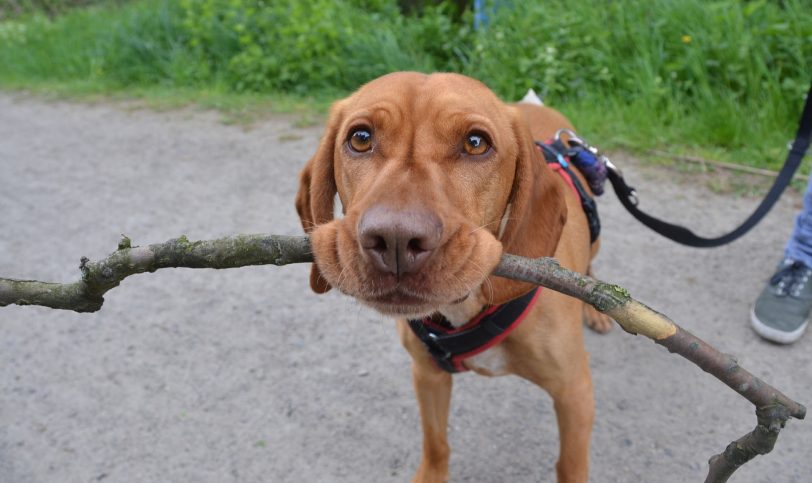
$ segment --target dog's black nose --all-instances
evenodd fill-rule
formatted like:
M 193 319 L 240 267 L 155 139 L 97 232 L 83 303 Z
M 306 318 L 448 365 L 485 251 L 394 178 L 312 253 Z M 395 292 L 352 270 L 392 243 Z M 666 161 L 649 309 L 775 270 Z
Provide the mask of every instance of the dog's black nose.
M 358 225 L 358 236 L 362 251 L 377 269 L 384 272 L 395 274 L 398 278 L 404 274 L 418 272 L 441 242 L 443 230 L 442 222 L 436 214 L 424 209 L 394 210 L 384 205 L 374 205 L 363 214 Z

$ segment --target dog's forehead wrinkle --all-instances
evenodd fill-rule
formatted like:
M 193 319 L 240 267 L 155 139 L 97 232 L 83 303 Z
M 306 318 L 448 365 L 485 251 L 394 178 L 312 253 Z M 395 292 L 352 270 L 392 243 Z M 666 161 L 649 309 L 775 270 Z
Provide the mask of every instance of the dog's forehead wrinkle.
M 469 98 L 455 94 L 445 94 L 433 95 L 429 94 L 426 98 L 416 100 L 415 111 L 415 119 L 426 121 L 430 120 L 452 122 L 450 123 L 484 121 L 498 116 L 498 106 L 475 98 Z
M 433 102 L 440 102 L 457 103 L 466 107 L 487 106 L 502 104 L 498 97 L 482 83 L 474 79 L 455 74 L 434 74 L 419 85 L 420 97 Z
M 385 126 L 398 123 L 406 117 L 402 106 L 396 100 L 388 99 L 384 99 L 371 102 L 358 102 L 352 107 L 347 116 L 344 124 L 347 128 L 361 121 L 373 123 L 373 127 Z

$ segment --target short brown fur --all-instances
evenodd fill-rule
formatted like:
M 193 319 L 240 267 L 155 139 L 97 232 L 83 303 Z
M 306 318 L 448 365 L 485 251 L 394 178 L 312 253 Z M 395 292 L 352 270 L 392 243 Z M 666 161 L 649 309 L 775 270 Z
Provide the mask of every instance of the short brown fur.
M 412 333 L 404 319 L 439 312 L 458 325 L 477 313 L 486 305 L 504 303 L 533 289 L 530 285 L 489 275 L 504 252 L 530 257 L 554 256 L 566 267 L 586 274 L 598 243 L 590 244 L 587 222 L 574 193 L 546 164 L 532 141 L 549 139 L 560 127 L 573 128 L 561 114 L 546 107 L 528 104 L 504 105 L 483 83 L 455 74 L 393 73 L 375 80 L 332 107 L 323 139 L 303 170 L 296 205 L 304 230 L 311 235 L 315 259 L 310 279 L 313 290 L 322 293 L 334 287 L 385 314 L 399 317 L 398 330 L 403 344 L 413 358 L 413 375 L 424 435 L 422 459 L 413 482 L 447 482 L 449 452 L 446 431 L 453 376 L 438 369 L 423 345 Z M 485 375 L 514 374 L 534 382 L 552 395 L 559 425 L 560 451 L 557 472 L 559 481 L 587 481 L 589 442 L 594 411 L 588 357 L 583 345 L 582 316 L 596 329 L 606 331 L 611 321 L 577 300 L 544 288 L 529 317 L 500 344 L 465 363 L 469 369 Z M 380 270 L 370 259 L 370 249 L 359 242 L 359 223 L 372 207 L 385 207 L 396 219 L 400 213 L 430 213 L 441 222 L 442 237 L 418 272 L 392 273 Z M 461 147 L 471 133 L 483 134 L 492 146 L 487 155 L 470 156 Z M 372 149 L 360 154 L 349 147 L 347 139 L 359 128 L 372 132 Z M 333 219 L 333 199 L 337 192 L 345 217 Z

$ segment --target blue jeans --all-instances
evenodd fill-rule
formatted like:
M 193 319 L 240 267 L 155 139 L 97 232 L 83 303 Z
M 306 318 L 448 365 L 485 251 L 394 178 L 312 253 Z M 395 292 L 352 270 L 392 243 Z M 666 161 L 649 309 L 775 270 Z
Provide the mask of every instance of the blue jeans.
M 803 209 L 797 216 L 792 234 L 785 247 L 785 258 L 790 258 L 794 260 L 802 262 L 808 267 L 812 267 L 812 176 L 811 176 L 805 192 L 803 202 Z

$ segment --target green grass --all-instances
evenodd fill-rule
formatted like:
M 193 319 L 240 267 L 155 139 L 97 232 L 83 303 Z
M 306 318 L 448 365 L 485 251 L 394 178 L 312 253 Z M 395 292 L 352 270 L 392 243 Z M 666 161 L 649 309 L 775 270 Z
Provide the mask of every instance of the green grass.
M 785 1 L 783 9 L 776 2 L 684 1 L 651 0 L 646 2 L 549 1 L 517 9 L 499 10 L 488 36 L 478 39 L 464 71 L 498 86 L 501 94 L 515 98 L 531 87 L 542 93 L 545 100 L 569 113 L 580 128 L 612 144 L 643 147 L 663 146 L 724 157 L 734 162 L 774 168 L 780 165 L 787 140 L 792 137 L 805 92 L 812 80 L 812 6 L 809 1 Z
M 812 74 L 812 5 L 810 1 L 658 0 L 647 1 L 551 0 L 544 2 L 508 2 L 491 14 L 488 28 L 478 32 L 471 30 L 471 12 L 452 16 L 452 7 L 441 3 L 408 15 L 401 14 L 393 0 L 331 0 L 258 2 L 253 0 L 143 0 L 123 3 L 104 1 L 94 7 L 65 9 L 61 4 L 85 3 L 78 0 L 48 0 L 49 13 L 62 12 L 53 18 L 31 13 L 0 22 L 0 87 L 85 99 L 102 97 L 135 98 L 158 110 L 192 104 L 224 111 L 228 122 L 249 121 L 270 111 L 305 111 L 304 122 L 313 123 L 332 98 L 343 96 L 371 78 L 393 70 L 458 71 L 481 79 L 505 99 L 518 99 L 530 87 L 541 93 L 547 103 L 568 115 L 586 138 L 603 147 L 643 151 L 654 148 L 772 169 L 780 166 Z
M 133 107 L 142 107 L 158 111 L 173 110 L 190 107 L 220 112 L 222 123 L 248 125 L 274 114 L 292 114 L 297 117 L 293 122 L 296 127 L 307 127 L 321 122 L 334 98 L 330 96 L 309 96 L 280 93 L 265 94 L 251 93 L 235 93 L 216 88 L 197 87 L 193 88 L 154 86 L 134 86 L 124 87 L 96 81 L 56 81 L 40 80 L 25 82 L 0 80 L 0 89 L 29 93 L 48 100 L 69 100 L 89 103 L 106 102 L 121 102 Z

